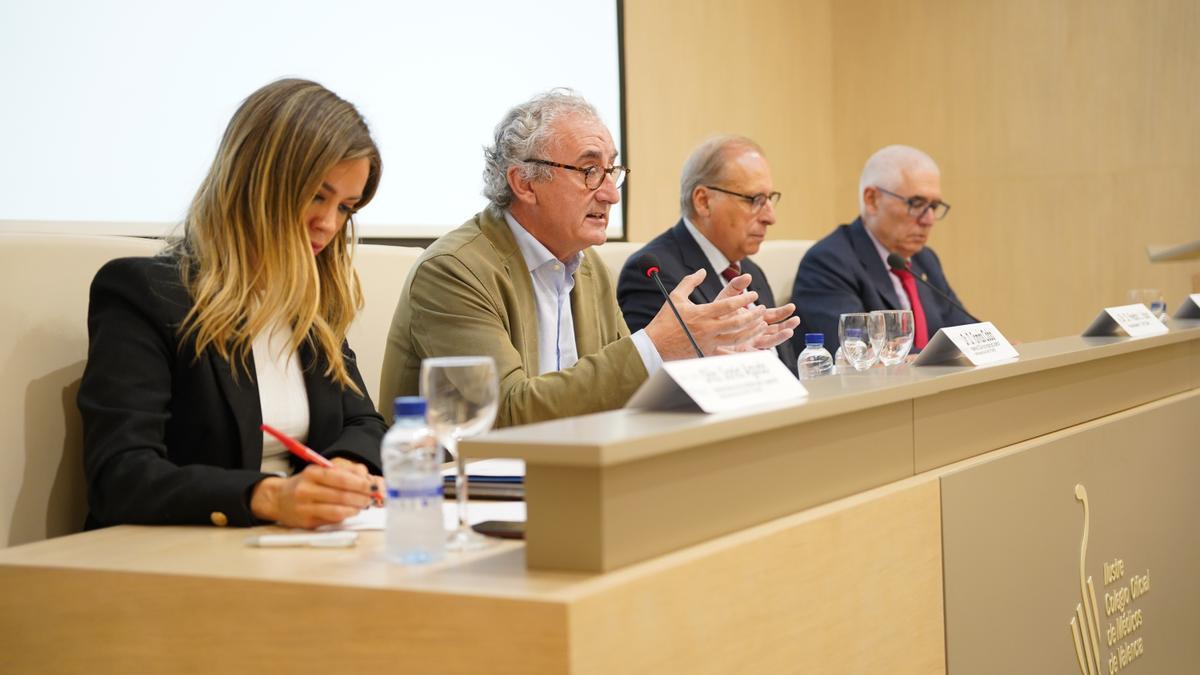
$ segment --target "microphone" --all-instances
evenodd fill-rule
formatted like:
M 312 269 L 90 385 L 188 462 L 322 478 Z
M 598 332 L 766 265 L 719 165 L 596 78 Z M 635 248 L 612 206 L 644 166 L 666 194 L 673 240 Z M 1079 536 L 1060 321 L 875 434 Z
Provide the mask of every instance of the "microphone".
M 947 302 L 956 308 L 968 317 L 975 323 L 980 323 L 980 321 L 946 293 L 931 284 L 920 276 L 913 273 L 915 279 L 933 291 Z M 894 253 L 890 253 L 887 258 L 887 263 L 892 270 L 899 271 L 909 271 L 909 261 L 903 257 Z
M 652 253 L 646 253 L 639 257 L 638 262 L 639 268 L 645 276 L 654 280 L 656 284 L 685 334 L 691 343 L 698 357 L 702 358 L 705 356 L 671 299 L 667 290 L 661 281 L 658 257 Z

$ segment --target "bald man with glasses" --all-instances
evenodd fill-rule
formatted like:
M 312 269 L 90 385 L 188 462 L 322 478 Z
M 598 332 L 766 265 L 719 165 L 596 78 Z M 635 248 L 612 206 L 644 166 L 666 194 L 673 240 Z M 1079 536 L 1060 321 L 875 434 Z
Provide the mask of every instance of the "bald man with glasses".
M 826 348 L 833 352 L 839 344 L 838 325 L 840 314 L 889 309 L 912 309 L 916 326 L 913 349 L 917 353 L 940 328 L 972 323 L 973 319 L 919 282 L 917 276 L 959 301 L 948 283 L 937 255 L 927 245 L 932 229 L 951 209 L 942 198 L 939 167 L 926 153 L 908 146 L 896 145 L 883 148 L 869 158 L 860 177 L 859 193 L 860 215 L 853 223 L 840 226 L 810 249 L 800 263 L 793 287 L 793 298 L 802 323 L 792 344 L 802 344 L 803 332 L 823 332 Z M 887 260 L 893 253 L 908 261 L 907 269 L 892 272 Z
M 719 136 L 707 140 L 694 150 L 685 162 L 682 173 L 680 198 L 681 218 L 677 223 L 630 257 L 620 273 L 617 289 L 618 302 L 630 331 L 637 331 L 649 323 L 662 305 L 662 296 L 656 285 L 642 271 L 639 261 L 647 252 L 657 257 L 663 282 L 668 288 L 698 270 L 705 270 L 705 280 L 691 292 L 691 302 L 699 304 L 710 302 L 721 294 L 736 279 L 748 275 L 749 289 L 758 293 L 758 304 L 774 308 L 775 301 L 765 274 L 749 257 L 757 252 L 775 218 L 775 207 L 781 196 L 774 188 L 769 165 L 760 146 L 748 138 L 737 136 Z M 794 372 L 796 368 L 795 351 L 788 342 L 775 348 L 782 361 Z M 789 305 L 779 309 L 789 316 L 794 308 Z

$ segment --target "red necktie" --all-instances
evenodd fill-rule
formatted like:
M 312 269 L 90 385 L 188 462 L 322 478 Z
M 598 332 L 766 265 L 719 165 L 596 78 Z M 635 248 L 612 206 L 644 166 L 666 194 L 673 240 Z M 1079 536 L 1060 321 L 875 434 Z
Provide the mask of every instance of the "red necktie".
M 740 275 L 740 269 L 737 262 L 731 262 L 727 268 L 721 272 L 721 276 L 728 282 L 732 281 L 736 277 Z
M 928 341 L 928 332 L 925 314 L 919 296 L 914 275 L 909 269 L 900 270 L 892 269 L 892 273 L 897 275 L 900 279 L 904 290 L 910 302 L 914 317 L 915 330 L 914 335 L 914 348 L 918 350 L 923 349 Z

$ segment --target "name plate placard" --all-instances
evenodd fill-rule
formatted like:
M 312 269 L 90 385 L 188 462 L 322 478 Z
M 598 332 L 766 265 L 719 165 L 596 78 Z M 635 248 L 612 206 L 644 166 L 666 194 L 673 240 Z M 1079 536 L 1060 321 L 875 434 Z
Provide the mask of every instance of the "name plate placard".
M 980 366 L 1019 358 L 1019 354 L 990 321 L 959 326 L 940 328 L 913 364 L 917 366 L 928 365 L 940 365 L 967 362 L 971 365 Z
M 1174 315 L 1174 318 L 1181 319 L 1200 319 L 1200 292 L 1189 295 L 1188 299 L 1183 302 L 1180 307 Z
M 627 408 L 651 410 L 698 409 L 706 413 L 717 413 L 759 406 L 773 406 L 788 400 L 798 400 L 808 395 L 807 391 L 780 360 L 774 350 L 760 350 L 736 354 L 667 362 L 641 386 L 626 405 Z
M 1105 308 L 1083 333 L 1083 337 L 1127 336 L 1132 337 L 1140 337 L 1156 335 L 1168 332 L 1168 328 L 1154 315 L 1146 305 L 1141 303 Z

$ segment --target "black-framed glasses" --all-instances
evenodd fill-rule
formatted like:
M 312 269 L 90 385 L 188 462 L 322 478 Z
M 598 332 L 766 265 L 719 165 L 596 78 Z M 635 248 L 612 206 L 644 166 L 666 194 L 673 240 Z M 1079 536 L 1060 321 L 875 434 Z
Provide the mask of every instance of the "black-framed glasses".
M 876 189 L 885 194 L 905 202 L 906 203 L 909 215 L 917 219 L 921 218 L 927 210 L 932 210 L 935 219 L 940 220 L 946 216 L 950 208 L 950 204 L 939 201 L 931 201 L 919 196 L 905 197 L 875 185 Z
M 761 193 L 753 195 L 748 195 L 710 185 L 706 185 L 705 187 L 722 193 L 740 198 L 750 203 L 753 210 L 756 211 L 761 210 L 769 201 L 773 206 L 777 205 L 781 197 L 781 192 L 772 192 L 768 194 Z
M 631 169 L 624 166 L 616 165 L 605 168 L 597 165 L 586 167 L 580 167 L 539 159 L 526 159 L 527 162 L 576 171 L 584 174 L 584 185 L 591 190 L 598 190 L 606 175 L 611 176 L 615 188 L 620 188 Z

